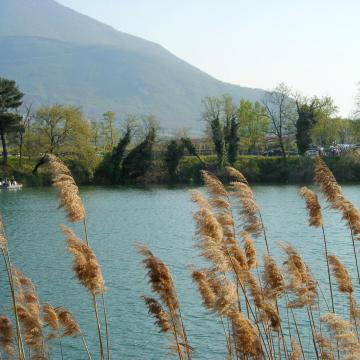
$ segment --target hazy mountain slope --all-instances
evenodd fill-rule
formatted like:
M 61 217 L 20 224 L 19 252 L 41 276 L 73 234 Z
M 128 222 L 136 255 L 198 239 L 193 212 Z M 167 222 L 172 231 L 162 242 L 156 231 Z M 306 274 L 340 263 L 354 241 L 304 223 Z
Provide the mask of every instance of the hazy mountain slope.
M 79 105 L 91 116 L 98 116 L 103 112 L 109 110 L 116 111 L 119 115 L 129 112 L 140 114 L 154 114 L 159 117 L 164 127 L 199 126 L 201 106 L 201 98 L 207 95 L 231 94 L 237 99 L 242 97 L 254 100 L 263 95 L 261 90 L 243 88 L 221 82 L 176 57 L 160 46 L 148 41 L 116 31 L 112 28 L 62 6 L 51 0 L 0 0 L 0 75 L 17 80 L 21 87 L 35 104 L 68 103 Z

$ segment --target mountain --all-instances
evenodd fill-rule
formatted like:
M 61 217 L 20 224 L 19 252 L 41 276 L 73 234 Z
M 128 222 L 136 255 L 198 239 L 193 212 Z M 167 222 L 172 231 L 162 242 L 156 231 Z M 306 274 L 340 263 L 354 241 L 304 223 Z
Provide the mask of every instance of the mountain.
M 105 111 L 114 111 L 120 116 L 129 112 L 141 115 L 152 114 L 157 116 L 164 127 L 174 128 L 185 127 L 200 128 L 201 100 L 204 96 L 218 96 L 225 93 L 233 96 L 236 101 L 242 98 L 257 100 L 262 97 L 264 91 L 229 84 L 219 81 L 175 56 L 158 44 L 118 31 L 113 28 L 63 6 L 52 0 L 0 0 L 0 76 L 16 80 L 27 97 L 26 102 L 33 102 L 35 106 L 55 103 L 79 105 L 91 117 L 98 117 Z

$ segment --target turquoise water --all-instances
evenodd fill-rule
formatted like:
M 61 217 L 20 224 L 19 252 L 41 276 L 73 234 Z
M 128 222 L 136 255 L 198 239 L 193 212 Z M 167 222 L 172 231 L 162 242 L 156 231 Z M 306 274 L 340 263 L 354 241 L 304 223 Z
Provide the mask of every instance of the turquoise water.
M 192 217 L 195 207 L 190 201 L 187 189 L 172 189 L 160 188 L 152 189 L 82 188 L 81 193 L 88 212 L 89 240 L 101 263 L 108 290 L 106 297 L 110 322 L 112 359 L 135 359 L 144 360 L 168 358 L 168 339 L 155 328 L 140 297 L 150 293 L 141 264 L 141 260 L 136 251 L 136 244 L 141 243 L 145 244 L 168 264 L 173 274 L 190 343 L 195 348 L 194 359 L 225 359 L 225 345 L 221 326 L 213 316 L 201 306 L 201 301 L 191 281 L 188 265 L 201 263 L 194 247 L 194 225 Z M 57 209 L 56 192 L 52 189 L 25 189 L 16 192 L 0 191 L 0 210 L 4 218 L 13 262 L 28 276 L 33 280 L 41 300 L 50 302 L 54 306 L 65 306 L 73 312 L 86 336 L 92 351 L 96 354 L 95 321 L 89 296 L 72 276 L 70 255 L 66 253 L 64 239 L 58 224 L 67 224 L 63 211 Z M 254 190 L 262 211 L 274 256 L 281 260 L 280 252 L 274 243 L 280 240 L 288 241 L 298 248 L 320 282 L 326 281 L 326 275 L 321 234 L 318 229 L 309 228 L 303 201 L 297 196 L 297 186 L 255 186 Z M 325 223 L 330 252 L 336 253 L 355 275 L 352 249 L 349 234 L 337 213 L 324 209 Z M 64 342 L 65 358 L 74 360 L 87 358 L 75 350 L 81 346 L 79 339 L 69 339 Z M 0 312 L 9 314 L 10 306 L 6 291 L 6 278 L 3 270 L 0 277 L 1 295 Z M 349 199 L 360 207 L 360 188 L 356 185 L 343 187 Z M 52 359 L 60 359 L 59 346 L 54 342 L 52 350 Z M 344 301 L 337 296 L 337 311 L 345 315 Z M 311 350 L 310 335 L 304 332 L 304 348 Z M 306 318 L 299 312 L 300 326 L 306 325 Z M 259 250 L 264 247 L 260 238 L 257 242 Z M 77 233 L 81 235 L 81 227 L 75 226 Z

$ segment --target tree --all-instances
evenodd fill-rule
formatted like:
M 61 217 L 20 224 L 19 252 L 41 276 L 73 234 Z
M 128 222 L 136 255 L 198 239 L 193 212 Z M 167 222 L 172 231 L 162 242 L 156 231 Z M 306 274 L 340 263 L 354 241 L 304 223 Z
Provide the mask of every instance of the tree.
M 21 119 L 21 116 L 13 112 L 17 109 L 22 105 L 22 101 L 24 94 L 20 92 L 17 86 L 15 81 L 9 80 L 4 78 L 0 78 L 0 136 L 2 144 L 3 152 L 3 162 L 6 166 L 8 156 L 6 140 L 7 135 L 14 132 L 18 130 Z
M 165 154 L 165 158 L 164 158 L 171 181 L 172 179 L 173 181 L 176 176 L 178 171 L 180 161 L 182 158 L 184 154 L 184 145 L 181 141 L 178 145 L 178 141 L 174 140 L 172 140 L 168 143 Z
M 271 91 L 266 93 L 262 102 L 265 108 L 270 121 L 270 131 L 275 136 L 282 155 L 284 165 L 286 168 L 287 162 L 286 155 L 287 145 L 291 140 L 295 132 L 295 126 L 294 126 L 296 115 L 296 109 L 294 100 L 291 97 L 291 91 L 285 84 L 281 83 L 276 88 Z
M 200 157 L 194 145 L 189 137 L 181 137 L 181 141 L 186 149 L 190 155 L 197 157 L 198 160 L 203 164 L 204 164 L 204 162 Z
M 325 117 L 329 117 L 338 110 L 337 109 L 333 101 L 330 97 L 318 98 L 316 96 L 310 99 L 299 97 L 296 100 L 296 105 L 297 109 L 298 117 L 296 124 L 296 139 L 298 150 L 301 155 L 304 155 L 309 148 L 312 142 L 311 134 L 311 130 L 314 126 L 320 119 Z
M 116 127 L 116 113 L 109 111 L 103 114 L 103 118 L 101 124 L 102 128 L 102 132 L 105 140 L 105 150 L 110 151 L 111 151 L 117 142 L 119 137 L 119 132 L 117 128 Z
M 49 107 L 47 106 L 41 108 L 35 113 L 33 129 L 36 142 L 34 142 L 37 149 L 38 153 L 53 153 L 71 159 L 73 166 L 76 167 L 80 174 L 83 169 L 91 177 L 96 165 L 96 157 L 95 148 L 92 142 L 92 130 L 90 122 L 84 116 L 80 109 L 73 106 L 54 105 Z
M 126 129 L 123 135 L 116 146 L 111 153 L 106 153 L 102 161 L 97 168 L 95 174 L 95 178 L 101 181 L 106 180 L 110 181 L 113 184 L 117 184 L 120 182 L 121 172 L 121 165 L 125 155 L 126 150 L 131 141 L 132 135 L 132 129 L 130 125 L 127 125 Z
M 204 98 L 202 102 L 205 109 L 203 113 L 203 118 L 208 124 L 218 161 L 218 166 L 221 170 L 227 162 L 234 163 L 236 160 L 238 154 L 239 144 L 239 129 L 238 112 L 231 97 L 227 95 L 223 95 L 222 98 L 210 97 Z
M 25 106 L 25 113 L 21 118 L 20 125 L 19 123 L 18 130 L 18 134 L 19 142 L 18 140 L 19 150 L 19 165 L 21 168 L 23 155 L 23 150 L 26 132 L 29 130 L 30 125 L 33 115 L 31 112 L 32 104 Z
M 211 131 L 211 137 L 215 148 L 215 152 L 217 156 L 218 164 L 219 168 L 223 168 L 225 164 L 226 160 L 226 151 L 224 133 L 223 127 L 221 121 L 222 103 L 221 99 L 213 97 L 207 97 L 202 100 L 205 110 L 203 113 L 203 118 L 208 124 L 209 128 Z
M 92 122 L 91 120 L 92 138 L 92 142 L 94 146 L 96 151 L 99 149 L 101 142 L 101 126 L 99 122 L 93 120 Z
M 153 148 L 155 143 L 156 135 L 156 128 L 152 125 L 147 131 L 147 133 L 143 141 L 130 151 L 123 161 L 122 168 L 122 176 L 124 180 L 134 180 L 140 177 L 145 175 L 151 168 L 153 157 Z
M 269 119 L 265 108 L 258 101 L 254 103 L 248 100 L 241 100 L 240 105 L 238 110 L 239 124 L 239 129 L 241 140 L 242 147 L 248 152 L 252 152 L 258 150 L 261 146 L 262 148 L 265 141 L 265 138 L 269 130 Z

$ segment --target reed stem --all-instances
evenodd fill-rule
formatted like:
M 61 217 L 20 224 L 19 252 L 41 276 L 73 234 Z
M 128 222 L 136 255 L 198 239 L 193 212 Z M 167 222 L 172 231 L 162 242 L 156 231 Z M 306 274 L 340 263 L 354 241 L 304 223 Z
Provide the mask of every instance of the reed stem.
M 92 356 L 91 355 L 86 341 L 84 336 L 82 332 L 80 333 L 81 335 L 82 341 L 85 349 L 88 356 L 89 360 L 93 360 Z
M 96 297 L 94 294 L 92 294 L 93 304 L 95 314 L 96 318 L 98 335 L 99 341 L 99 345 L 101 360 L 104 360 L 104 354 L 102 338 L 101 333 L 101 329 L 99 317 L 97 304 Z
M 107 358 L 109 360 L 110 360 L 110 355 L 109 338 L 108 323 L 107 318 L 107 314 L 105 300 L 104 293 L 101 293 L 103 309 L 103 313 L 105 324 L 106 340 Z
M 330 291 L 332 308 L 332 312 L 335 313 L 335 310 L 333 293 L 331 280 L 331 276 L 329 263 L 328 254 L 327 244 L 324 227 L 325 226 L 321 225 L 323 237 L 325 252 L 327 267 L 328 277 L 329 287 Z
M 24 360 L 25 360 L 25 354 L 23 344 L 19 319 L 16 302 L 16 298 L 15 293 L 13 280 L 12 267 L 10 257 L 10 256 L 7 248 L 6 252 L 2 247 L 2 254 L 4 261 L 7 274 L 10 288 L 11 295 L 15 318 L 17 343 L 18 347 L 19 359 Z

